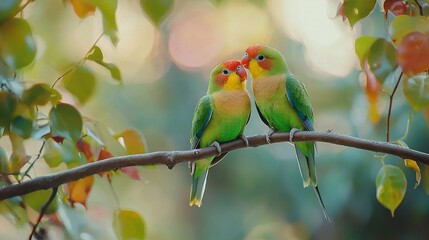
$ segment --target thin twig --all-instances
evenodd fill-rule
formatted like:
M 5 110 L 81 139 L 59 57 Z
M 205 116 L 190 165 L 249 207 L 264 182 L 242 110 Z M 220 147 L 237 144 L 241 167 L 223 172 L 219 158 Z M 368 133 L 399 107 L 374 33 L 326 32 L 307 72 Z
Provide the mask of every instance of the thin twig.
M 184 151 L 164 151 L 114 157 L 101 161 L 93 162 L 74 168 L 48 175 L 34 178 L 30 180 L 17 184 L 0 187 L 0 200 L 22 195 L 42 189 L 48 189 L 92 175 L 99 173 L 130 166 L 165 165 L 170 167 L 182 162 L 195 161 L 212 156 L 218 155 L 217 150 L 213 147 L 206 147 L 206 148 Z M 429 165 L 429 154 L 400 146 L 390 143 L 363 139 L 346 135 L 336 134 L 332 132 L 306 131 L 301 131 L 294 134 L 294 142 L 311 141 L 323 142 L 346 146 L 376 152 L 390 154 L 406 159 L 412 159 L 426 165 Z M 222 154 L 234 150 L 248 147 L 241 138 L 233 141 L 221 144 Z M 247 138 L 250 146 L 255 147 L 268 144 L 265 135 L 256 135 Z M 283 133 L 275 133 L 271 135 L 270 139 L 272 143 L 289 141 L 289 132 Z
M 36 161 L 40 158 L 46 142 L 44 140 L 40 149 L 36 157 L 30 165 L 22 175 L 20 180 L 19 182 L 23 180 L 26 177 L 24 176 L 29 176 L 28 174 L 31 169 L 34 165 Z
M 41 220 L 48 208 L 51 203 L 54 199 L 56 195 L 58 190 L 58 186 L 55 187 L 51 189 L 53 190 L 49 198 L 45 204 L 44 204 L 38 217 L 37 221 L 33 227 L 31 232 L 29 236 L 29 240 L 31 240 Z
M 74 66 L 59 77 L 56 80 L 52 85 L 51 88 L 54 88 L 57 83 L 58 82 L 68 74 L 73 71 L 75 70 L 83 64 L 84 64 L 88 56 L 91 51 L 101 38 L 104 34 L 103 32 L 96 40 L 91 47 L 86 53 L 84 57 L 77 62 Z
M 403 74 L 402 70 L 401 72 L 396 83 L 394 88 L 390 96 L 389 97 L 389 106 L 387 120 L 386 142 L 390 142 L 390 125 L 391 113 L 393 102 L 393 98 L 396 91 L 399 85 L 401 79 L 403 75 Z

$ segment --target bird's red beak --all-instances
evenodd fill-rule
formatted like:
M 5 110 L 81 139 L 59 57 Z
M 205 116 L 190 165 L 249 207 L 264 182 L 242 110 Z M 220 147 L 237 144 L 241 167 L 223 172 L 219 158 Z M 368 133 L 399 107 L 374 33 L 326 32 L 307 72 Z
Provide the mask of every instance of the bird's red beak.
M 242 82 L 247 79 L 247 75 L 246 71 L 242 65 L 239 65 L 236 69 L 236 73 L 240 78 L 240 79 Z
M 246 68 L 250 67 L 249 66 L 250 58 L 247 54 L 245 55 L 244 55 L 241 61 L 241 64 Z

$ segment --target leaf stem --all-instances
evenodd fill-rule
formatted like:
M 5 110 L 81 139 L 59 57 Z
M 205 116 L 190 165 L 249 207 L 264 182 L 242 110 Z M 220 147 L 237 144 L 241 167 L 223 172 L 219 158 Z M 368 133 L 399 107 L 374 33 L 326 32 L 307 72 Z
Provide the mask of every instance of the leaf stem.
M 420 15 L 423 16 L 423 9 L 421 5 L 418 1 L 419 0 L 416 0 L 414 1 L 419 9 Z
M 31 240 L 41 220 L 48 208 L 52 201 L 54 200 L 58 190 L 58 186 L 55 187 L 51 189 L 53 190 L 49 198 L 45 204 L 43 206 L 37 220 L 35 225 L 33 227 L 28 239 Z
M 403 75 L 403 74 L 402 70 L 401 72 L 396 83 L 394 88 L 390 96 L 389 97 L 389 106 L 387 120 L 386 142 L 390 142 L 390 125 L 391 113 L 393 102 L 393 98 L 396 91 L 399 85 L 401 79 Z

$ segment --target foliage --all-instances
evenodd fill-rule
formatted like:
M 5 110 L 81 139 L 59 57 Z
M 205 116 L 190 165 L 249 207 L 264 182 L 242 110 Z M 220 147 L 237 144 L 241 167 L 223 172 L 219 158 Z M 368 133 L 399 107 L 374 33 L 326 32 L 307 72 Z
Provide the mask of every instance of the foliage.
M 366 92 L 370 106 L 370 112 L 371 120 L 376 123 L 380 120 L 377 108 L 378 100 L 378 95 L 389 90 L 390 86 L 384 81 L 390 76 L 396 76 L 400 73 L 393 91 L 390 95 L 390 104 L 387 127 L 387 142 L 389 139 L 390 111 L 395 91 L 404 73 L 403 88 L 405 98 L 415 111 L 420 111 L 428 107 L 426 99 L 429 95 L 428 87 L 429 59 L 429 18 L 424 14 L 420 0 L 403 1 L 399 0 L 385 0 L 383 6 L 385 14 L 385 23 L 388 27 L 389 35 L 384 38 L 378 38 L 370 36 L 362 36 L 356 40 L 355 50 L 366 78 Z M 376 179 L 378 201 L 392 211 L 392 215 L 401 202 L 406 190 L 406 177 L 400 168 L 389 165 L 385 165 L 383 160 L 383 165 Z M 376 5 L 375 1 L 346 1 L 339 5 L 338 15 L 342 16 L 343 20 L 347 18 L 352 26 L 358 21 L 366 17 Z M 416 188 L 420 182 L 420 169 L 416 162 L 410 159 L 405 159 L 405 165 L 416 172 Z M 395 141 L 398 145 L 409 148 L 403 140 L 405 137 Z M 348 11 L 344 9 L 353 9 Z M 357 17 L 355 13 L 359 13 Z
M 9 155 L 0 145 L 0 186 L 19 183 L 33 177 L 31 171 L 35 163 L 43 159 L 47 166 L 54 172 L 117 156 L 147 152 L 146 140 L 138 131 L 131 129 L 114 132 L 111 128 L 85 114 L 84 107 L 91 101 L 102 84 L 97 67 L 110 74 L 110 84 L 123 86 L 123 75 L 117 64 L 106 60 L 108 51 L 98 41 L 105 36 L 114 47 L 120 42 L 117 21 L 118 0 L 72 0 L 63 2 L 72 7 L 76 18 L 86 21 L 97 18 L 103 26 L 99 37 L 77 61 L 70 62 L 67 71 L 53 63 L 51 67 L 60 74 L 56 80 L 36 79 L 34 83 L 25 74 L 30 67 L 38 67 L 39 56 L 44 46 L 38 42 L 38 36 L 34 33 L 36 28 L 26 15 L 26 7 L 40 1 L 3 0 L 0 4 L 0 137 L 10 145 L 12 150 Z M 415 112 L 427 112 L 429 105 L 429 19 L 422 5 L 428 1 L 414 0 L 385 0 L 382 5 L 387 35 L 383 37 L 363 35 L 355 41 L 355 51 L 365 78 L 364 91 L 367 97 L 369 117 L 373 124 L 379 124 L 381 120 L 387 118 L 387 130 L 389 136 L 390 109 L 387 117 L 382 114 L 379 104 L 385 93 L 389 94 L 392 103 L 396 89 L 402 80 L 403 97 Z M 52 189 L 34 192 L 0 202 L 0 214 L 8 217 L 16 227 L 29 226 L 34 227 L 36 236 L 43 236 L 44 232 L 54 225 L 72 239 L 78 237 L 90 223 L 86 220 L 84 210 L 98 176 L 90 176 L 67 184 L 59 189 L 53 201 L 48 201 L 52 193 Z M 403 201 L 407 188 L 407 179 L 401 167 L 385 163 L 389 156 L 380 156 L 382 167 L 375 179 L 375 195 L 378 201 L 390 211 L 392 216 Z M 113 231 L 119 239 L 145 239 L 147 235 L 146 223 L 137 211 L 120 208 L 118 204 L 111 214 Z M 378 7 L 376 0 L 344 0 L 339 4 L 337 15 L 349 21 L 350 27 L 354 28 L 361 21 L 370 21 Z M 178 4 L 173 0 L 135 0 L 143 14 L 159 32 L 163 32 L 163 24 Z M 142 180 L 138 167 L 129 167 L 110 172 L 98 173 L 113 188 L 112 179 L 123 176 L 135 180 Z M 404 159 L 404 166 L 415 173 L 415 187 L 427 181 L 428 167 L 421 169 L 413 159 Z M 233 174 L 247 183 L 250 175 L 256 179 L 261 173 L 245 166 L 235 166 L 248 175 L 227 169 L 220 179 L 226 182 Z M 159 101 L 166 105 L 171 101 L 177 102 L 177 94 L 190 89 L 190 84 L 173 81 L 171 91 L 164 94 L 169 96 Z M 40 143 L 39 153 L 35 155 L 28 154 L 27 142 Z M 247 224 L 255 219 L 266 206 L 258 202 L 262 207 L 251 213 Z M 401 138 L 390 142 L 408 148 L 406 141 L 407 133 Z M 39 227 L 34 213 L 41 214 L 46 205 L 45 217 Z M 229 1 L 212 0 L 216 7 L 220 9 Z M 171 114 L 160 117 L 166 119 L 183 110 L 176 107 Z M 261 187 L 263 192 L 268 190 L 255 180 L 251 188 Z M 275 196 L 270 196 L 273 205 L 284 204 L 283 200 L 274 200 Z M 177 125 L 164 131 L 175 135 Z M 121 108 L 128 104 L 115 100 L 107 104 L 120 104 Z M 260 7 L 265 7 L 264 1 L 252 0 Z M 162 126 L 162 121 L 151 121 L 152 126 Z M 156 95 L 154 89 L 147 87 L 149 94 Z M 211 215 L 220 215 L 222 211 L 212 211 Z M 255 195 L 255 190 L 245 191 L 249 195 Z M 143 44 L 151 39 L 139 39 Z M 132 112 L 143 111 L 139 109 L 131 108 Z M 347 179 L 340 184 L 346 184 L 351 180 Z M 154 59 L 155 66 L 160 59 Z M 272 173 L 279 170 L 272 167 Z M 344 179 L 351 177 L 344 173 Z M 204 219 L 210 223 L 216 220 Z M 259 154 L 249 155 L 249 159 Z M 403 129 L 408 132 L 409 125 Z M 264 164 L 261 168 L 270 168 Z M 235 220 L 234 216 L 227 216 Z

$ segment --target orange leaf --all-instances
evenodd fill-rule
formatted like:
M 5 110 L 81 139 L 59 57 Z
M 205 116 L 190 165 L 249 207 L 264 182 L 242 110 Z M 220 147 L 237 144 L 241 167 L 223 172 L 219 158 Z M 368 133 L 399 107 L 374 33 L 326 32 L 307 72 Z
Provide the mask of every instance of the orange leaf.
M 89 194 L 91 190 L 94 180 L 94 176 L 92 175 L 87 177 L 86 177 L 73 182 L 71 182 L 66 185 L 67 195 L 68 193 L 68 199 L 72 205 L 73 207 L 75 203 L 80 203 L 84 206 L 86 207 L 86 201 Z
M 92 156 L 91 148 L 88 142 L 84 141 L 83 139 L 79 139 L 77 143 L 76 144 L 77 149 L 81 152 L 84 153 L 88 161 L 88 162 L 92 162 L 90 160 Z
M 85 0 L 70 0 L 72 5 L 75 12 L 78 17 L 82 19 L 89 15 L 93 15 L 95 11 L 96 7 L 96 6 L 92 4 Z
M 141 134 L 138 132 L 134 130 L 129 129 L 120 133 L 115 136 L 116 138 L 120 138 L 122 139 L 126 149 L 127 154 L 140 154 L 145 152 L 145 141 Z
M 398 63 L 401 67 L 405 74 L 409 75 L 413 75 L 429 70 L 429 33 L 417 32 L 411 32 L 404 37 L 402 41 L 398 47 L 397 55 L 397 59 Z
M 365 90 L 367 97 L 369 105 L 369 117 L 370 119 L 374 124 L 379 122 L 381 118 L 381 115 L 379 111 L 377 106 L 378 102 L 378 98 L 380 94 L 381 90 L 381 86 L 379 82 L 376 78 L 373 72 L 370 70 L 369 65 L 367 60 L 365 59 L 363 66 L 363 70 L 366 76 L 366 83 Z
M 102 160 L 107 159 L 113 157 L 113 155 L 108 151 L 104 149 L 101 149 L 98 156 L 98 160 Z M 111 177 L 112 175 L 109 171 L 107 174 L 108 179 L 111 180 Z M 99 172 L 98 174 L 99 176 L 103 176 L 105 172 Z

